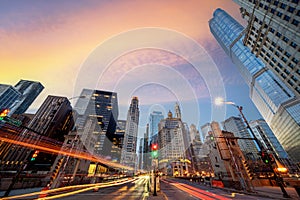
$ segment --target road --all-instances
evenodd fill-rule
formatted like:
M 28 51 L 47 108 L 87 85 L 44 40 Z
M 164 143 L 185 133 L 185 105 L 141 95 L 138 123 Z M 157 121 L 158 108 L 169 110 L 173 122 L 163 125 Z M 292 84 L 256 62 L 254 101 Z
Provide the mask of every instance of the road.
M 101 200 L 105 199 L 114 200 L 123 200 L 127 199 L 131 200 L 140 199 L 148 199 L 149 194 L 147 185 L 148 179 L 144 177 L 142 177 L 130 183 L 124 183 L 126 184 L 111 187 L 101 188 L 97 191 L 96 192 L 91 190 L 86 192 L 73 195 L 66 197 L 60 198 L 58 199 L 71 200 L 80 200 L 84 199 L 89 200 Z
M 73 189 L 68 187 L 53 189 L 45 196 L 43 196 L 45 200 L 50 199 L 77 200 L 100 200 L 104 199 L 113 200 L 133 200 L 137 199 L 142 200 L 183 200 L 181 199 L 190 200 L 200 199 L 209 200 L 213 200 L 217 199 L 222 200 L 227 200 L 232 199 L 241 200 L 245 199 L 254 200 L 281 199 L 283 198 L 280 194 L 276 194 L 270 190 L 275 188 L 266 188 L 263 190 L 269 191 L 267 195 L 250 194 L 239 192 L 231 192 L 227 189 L 223 190 L 223 189 L 214 188 L 186 180 L 173 178 L 161 179 L 160 183 L 161 189 L 157 196 L 153 196 L 153 194 L 148 191 L 148 186 L 149 176 L 142 176 L 134 179 L 126 179 L 118 181 L 112 181 L 108 183 L 103 183 L 77 186 Z M 29 199 L 36 198 L 39 194 L 32 193 L 31 196 L 13 196 L 8 199 Z M 298 196 L 289 190 L 289 193 L 293 199 L 298 199 Z M 96 187 L 98 191 L 94 191 Z

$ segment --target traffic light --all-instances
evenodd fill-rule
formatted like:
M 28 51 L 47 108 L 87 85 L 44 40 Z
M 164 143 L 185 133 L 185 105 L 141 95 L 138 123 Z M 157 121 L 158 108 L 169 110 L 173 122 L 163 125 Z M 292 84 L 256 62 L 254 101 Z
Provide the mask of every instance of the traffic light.
M 35 161 L 35 160 L 38 155 L 39 151 L 37 149 L 32 156 L 31 159 L 31 161 Z
M 261 158 L 264 163 L 267 164 L 271 163 L 271 159 L 268 153 L 264 151 L 262 151 L 261 154 Z
M 58 160 L 56 165 L 53 171 L 52 175 L 50 179 L 50 180 L 52 183 L 57 176 L 63 162 L 64 158 L 63 157 Z
M 154 143 L 151 145 L 151 154 L 152 158 L 158 158 L 158 144 Z
M 248 175 L 249 179 L 252 180 L 254 179 L 254 176 L 251 170 L 247 161 L 246 160 L 242 160 L 244 167 L 245 170 L 247 175 Z
M 8 114 L 10 110 L 8 109 L 2 109 L 0 113 L 0 120 L 4 120 L 4 119 Z

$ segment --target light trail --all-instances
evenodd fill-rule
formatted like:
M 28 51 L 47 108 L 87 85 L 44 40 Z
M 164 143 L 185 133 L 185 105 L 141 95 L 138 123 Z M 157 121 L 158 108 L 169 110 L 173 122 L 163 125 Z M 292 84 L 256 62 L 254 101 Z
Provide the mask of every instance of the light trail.
M 198 198 L 208 200 L 213 200 L 217 199 L 222 200 L 230 200 L 230 199 L 220 195 L 218 195 L 214 193 L 210 192 L 194 187 L 187 184 L 181 183 L 179 182 L 162 180 L 164 182 L 174 186 L 181 190 L 186 192 Z
M 24 140 L 20 141 L 16 141 L 14 135 L 10 135 L 9 133 L 1 131 L 1 135 L 0 138 L 1 142 L 5 142 L 21 146 L 38 150 L 49 153 L 61 154 L 67 156 L 71 156 L 71 157 L 83 159 L 101 163 L 112 167 L 125 169 L 132 170 L 132 168 L 127 166 L 112 162 L 103 158 L 93 155 L 87 152 L 84 152 L 67 148 L 62 147 L 58 145 L 52 144 L 47 143 L 41 140 L 37 141 L 31 139 L 25 138 L 21 138 Z
M 127 183 L 134 181 L 134 179 L 132 180 L 128 180 L 121 182 L 115 182 L 117 181 L 112 182 L 109 184 L 103 185 L 105 184 L 97 184 L 94 186 L 93 186 L 86 188 L 74 191 L 61 194 L 47 197 L 41 198 L 37 198 L 40 200 L 44 200 L 60 198 L 73 195 L 84 192 L 95 189 L 103 188 L 108 187 L 121 185 Z
M 134 179 L 129 179 L 125 178 L 127 179 L 122 179 L 117 181 L 113 181 L 105 183 L 86 184 L 80 185 L 68 186 L 59 188 L 51 189 L 44 191 L 42 191 L 30 193 L 19 195 L 7 197 L 3 198 L 3 200 L 17 199 L 26 197 L 35 196 L 42 194 L 50 194 L 56 192 L 61 192 L 66 190 L 75 189 L 80 189 L 81 190 L 73 191 L 78 193 L 94 189 L 95 188 L 100 188 L 113 186 L 121 184 L 123 184 L 134 181 Z M 55 196 L 40 198 L 38 199 L 51 199 L 53 197 L 58 198 L 56 194 Z M 67 196 L 74 194 L 71 192 L 69 192 L 65 194 L 70 194 Z M 82 189 L 79 188 L 84 188 Z

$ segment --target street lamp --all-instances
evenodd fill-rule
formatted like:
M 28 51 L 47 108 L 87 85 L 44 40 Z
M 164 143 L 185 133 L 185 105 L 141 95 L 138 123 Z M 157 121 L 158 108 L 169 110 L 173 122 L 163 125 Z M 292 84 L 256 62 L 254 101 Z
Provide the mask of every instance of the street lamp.
M 255 135 L 248 122 L 242 111 L 243 107 L 235 104 L 234 102 L 228 101 L 224 101 L 224 99 L 220 97 L 217 97 L 215 100 L 215 105 L 229 104 L 237 108 L 243 119 L 246 126 L 249 130 L 254 140 L 255 140 L 261 151 L 261 154 L 265 153 L 267 151 L 260 142 Z M 286 167 L 284 170 L 284 167 L 279 167 L 275 170 L 272 165 L 274 163 L 270 162 L 269 162 L 265 164 L 268 164 L 271 168 L 276 182 L 279 186 L 283 194 L 283 197 L 287 198 L 291 198 L 290 197 L 287 193 L 284 187 L 284 185 L 281 177 L 278 177 L 276 170 L 286 171 Z M 277 166 L 278 166 L 277 162 L 279 163 L 277 160 L 276 162 Z

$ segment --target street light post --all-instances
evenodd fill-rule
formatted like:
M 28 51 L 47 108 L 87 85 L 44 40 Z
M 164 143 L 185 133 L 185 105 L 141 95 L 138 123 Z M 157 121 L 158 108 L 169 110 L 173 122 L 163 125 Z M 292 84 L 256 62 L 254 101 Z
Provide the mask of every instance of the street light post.
M 266 152 L 266 150 L 261 143 L 257 138 L 254 133 L 247 120 L 245 116 L 242 111 L 243 107 L 235 104 L 234 102 L 227 102 L 225 101 L 221 98 L 216 98 L 215 100 L 215 104 L 218 105 L 223 104 L 227 104 L 231 105 L 235 107 L 239 110 L 240 115 L 241 115 L 243 120 L 251 134 L 254 139 L 259 147 L 261 152 Z M 284 184 L 282 180 L 277 174 L 273 167 L 271 162 L 268 163 L 268 164 L 271 168 L 274 175 L 274 178 L 276 182 L 279 186 L 283 194 L 283 197 L 287 198 L 291 198 L 290 197 L 287 193 L 284 187 Z

